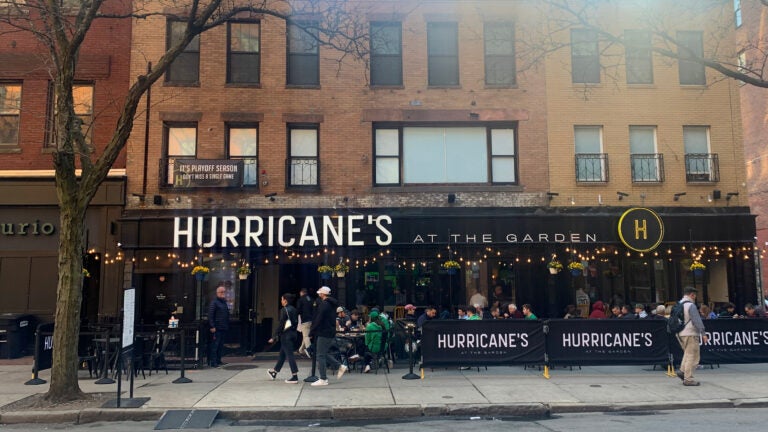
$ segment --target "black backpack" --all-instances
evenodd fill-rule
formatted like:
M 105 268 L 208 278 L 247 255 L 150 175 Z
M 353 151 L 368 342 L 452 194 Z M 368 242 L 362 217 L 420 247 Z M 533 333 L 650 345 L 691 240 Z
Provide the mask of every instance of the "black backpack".
M 676 334 L 683 330 L 688 323 L 685 319 L 684 312 L 684 305 L 687 303 L 692 303 L 689 301 L 685 301 L 683 302 L 679 302 L 673 306 L 671 310 L 670 315 L 667 322 L 667 326 L 668 332 L 672 334 Z

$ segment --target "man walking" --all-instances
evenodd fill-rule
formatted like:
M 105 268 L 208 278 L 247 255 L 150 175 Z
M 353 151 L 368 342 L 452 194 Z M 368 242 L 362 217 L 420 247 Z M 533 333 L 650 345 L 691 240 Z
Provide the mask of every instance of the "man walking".
M 330 296 L 331 291 L 329 287 L 324 286 L 317 290 L 319 301 L 318 306 L 310 330 L 310 336 L 314 338 L 315 342 L 315 350 L 317 365 L 319 373 L 319 379 L 311 384 L 311 386 L 327 386 L 328 382 L 326 372 L 326 362 L 335 363 L 338 367 L 337 379 L 340 379 L 347 370 L 347 366 L 342 364 L 333 356 L 329 356 L 328 352 L 332 345 L 335 337 L 336 327 L 336 309 L 338 306 L 338 301 L 334 298 Z
M 680 302 L 683 306 L 685 327 L 679 332 L 677 336 L 684 353 L 677 376 L 683 380 L 683 385 L 688 386 L 700 386 L 699 382 L 695 380 L 693 374 L 699 364 L 700 358 L 700 342 L 706 344 L 708 340 L 704 325 L 695 303 L 697 296 L 697 289 L 693 287 L 689 286 L 684 289 L 684 295 Z
M 209 361 L 210 367 L 217 367 L 223 364 L 221 360 L 222 350 L 229 324 L 229 311 L 226 299 L 226 289 L 223 285 L 216 288 L 216 297 L 209 306 L 208 313 L 208 320 L 210 328 L 211 338 Z
M 308 294 L 308 290 L 305 288 L 301 288 L 300 293 L 300 297 L 297 303 L 297 309 L 301 323 L 298 328 L 302 335 L 302 342 L 298 350 L 299 354 L 302 354 L 311 357 L 308 351 L 307 351 L 311 344 L 310 339 L 310 330 L 312 322 L 314 318 L 315 310 L 315 302 Z

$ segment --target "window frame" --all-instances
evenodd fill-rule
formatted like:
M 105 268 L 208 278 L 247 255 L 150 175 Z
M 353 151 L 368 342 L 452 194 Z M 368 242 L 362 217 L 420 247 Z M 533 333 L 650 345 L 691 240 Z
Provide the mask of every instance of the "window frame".
M 261 70 L 261 22 L 258 20 L 235 20 L 227 22 L 227 42 L 226 53 L 227 57 L 226 70 L 226 83 L 234 85 L 257 86 L 261 84 L 260 78 Z M 258 47 L 257 51 L 232 51 L 232 44 L 233 39 L 232 29 L 232 24 L 239 25 L 254 25 L 258 26 L 257 31 Z M 256 57 L 256 63 L 255 80 L 242 81 L 233 79 L 232 72 L 233 59 L 236 57 Z
M 683 125 L 683 144 L 685 167 L 686 182 L 691 183 L 711 183 L 719 181 L 719 160 L 718 155 L 712 152 L 711 141 L 711 125 Z M 689 141 L 687 131 L 692 131 L 694 130 L 703 130 L 706 141 L 706 148 L 705 152 L 689 152 L 688 145 Z M 705 164 L 699 163 L 702 159 L 706 160 Z M 702 167 L 704 169 L 692 169 Z
M 741 27 L 743 23 L 742 18 L 742 13 L 741 0 L 733 0 L 734 10 L 734 20 L 735 28 L 738 28 L 737 29 Z
M 73 99 L 75 95 L 75 87 L 91 87 L 91 95 L 90 114 L 78 113 L 78 104 L 73 100 L 73 108 L 76 116 L 80 118 L 81 122 L 81 128 L 87 146 L 93 146 L 94 114 L 94 109 L 96 94 L 95 83 L 90 81 L 75 81 L 72 86 Z M 56 148 L 57 142 L 57 135 L 56 124 L 54 120 L 54 114 L 56 107 L 56 97 L 52 81 L 48 82 L 48 94 L 46 110 L 46 136 L 43 149 L 52 149 Z M 90 121 L 84 121 L 83 117 L 88 117 Z
M 650 32 L 641 30 L 625 30 L 624 34 L 625 40 L 626 83 L 632 85 L 654 84 L 652 44 L 652 40 Z M 649 75 L 648 79 L 642 80 L 642 74 L 637 72 L 638 66 L 641 70 L 646 69 Z M 641 79 L 630 79 L 639 76 Z M 638 36 L 637 38 L 633 39 L 634 36 Z
M 706 70 L 705 66 L 690 60 L 678 59 L 678 68 L 680 85 L 685 86 L 706 86 L 707 82 L 706 77 Z M 678 57 L 685 54 L 680 50 L 684 47 L 689 50 L 696 56 L 703 57 L 703 32 L 699 31 L 677 31 Z M 693 41 L 684 39 L 690 36 L 698 36 L 695 42 L 697 46 L 693 47 L 687 42 Z
M 599 39 L 596 31 L 587 29 L 571 29 L 570 38 L 571 36 L 571 75 L 573 84 L 601 84 L 601 68 L 599 46 Z M 590 50 L 595 52 L 588 54 L 580 54 L 575 48 L 577 44 L 582 45 L 591 44 Z M 588 40 L 576 40 L 575 35 L 577 34 L 592 35 Z M 577 74 L 577 67 L 585 67 L 596 68 L 588 74 L 586 69 Z M 596 74 L 596 79 L 590 80 L 591 74 Z
M 629 125 L 629 136 L 630 175 L 633 183 L 659 183 L 664 181 L 663 164 L 663 156 L 658 151 L 658 125 Z M 633 151 L 632 133 L 633 129 L 640 130 L 650 130 L 653 135 L 653 148 L 651 153 L 643 153 Z M 636 168 L 637 164 L 643 165 L 642 160 L 651 160 L 650 165 L 655 173 L 655 177 L 638 176 Z M 651 156 L 636 159 L 635 156 Z
M 169 66 L 165 74 L 165 84 L 169 85 L 192 86 L 199 86 L 200 82 L 200 40 L 201 36 L 198 34 L 190 42 L 179 54 Z M 189 80 L 174 78 L 174 66 L 179 67 L 181 60 L 188 57 L 196 59 L 195 63 L 196 76 L 194 80 Z M 168 19 L 166 22 L 166 50 L 170 49 L 175 44 L 173 29 L 173 25 L 182 25 L 186 26 L 186 22 L 178 20 Z
M 319 190 L 320 186 L 320 123 L 289 123 L 286 128 L 287 132 L 286 167 L 286 189 L 301 190 Z M 293 142 L 292 132 L 295 130 L 315 130 L 315 156 L 293 156 Z M 316 183 L 311 183 L 294 184 L 294 159 L 304 159 L 310 162 L 314 160 L 315 163 L 314 174 L 311 173 L 312 168 L 310 168 L 310 183 L 313 176 Z
M 372 21 L 369 23 L 370 51 L 370 62 L 369 66 L 370 70 L 370 82 L 371 86 L 385 87 L 388 86 L 395 86 L 399 87 L 403 85 L 402 26 L 402 22 L 396 21 Z M 396 27 L 398 40 L 397 42 L 398 54 L 376 54 L 374 42 L 375 26 L 384 27 Z M 394 59 L 397 64 L 398 72 L 396 79 L 389 82 L 378 82 L 378 76 L 374 72 L 377 68 L 377 64 L 386 63 L 386 59 Z
M 320 46 L 318 32 L 317 28 L 319 24 L 315 21 L 309 20 L 300 20 L 293 24 L 288 24 L 286 32 L 286 86 L 290 87 L 309 88 L 320 88 L 320 69 L 319 52 Z M 300 57 L 314 58 L 313 64 L 316 80 L 312 81 L 293 82 L 292 78 L 292 72 L 299 69 L 295 64 L 295 59 Z M 310 53 L 302 52 L 293 52 L 291 33 L 291 29 L 296 29 L 309 38 L 314 38 L 314 52 Z M 309 32 L 314 28 L 315 35 Z
M 225 149 L 228 160 L 243 160 L 243 181 L 242 186 L 246 188 L 253 188 L 257 189 L 260 187 L 259 158 L 259 123 L 237 122 L 229 122 L 225 124 L 226 133 L 225 136 Z M 255 154 L 251 155 L 241 154 L 243 155 L 233 155 L 231 146 L 232 138 L 232 130 L 247 130 L 249 129 L 255 130 L 256 140 L 255 145 L 256 149 Z M 249 164 L 255 164 L 255 177 L 253 183 L 247 183 L 247 168 Z
M 199 148 L 199 126 L 198 122 L 171 122 L 167 121 L 163 123 L 163 158 L 160 165 L 163 171 L 158 179 L 162 188 L 170 188 L 175 187 L 173 179 L 173 170 L 174 166 L 173 162 L 177 159 L 197 159 Z M 194 155 L 184 154 L 170 154 L 170 134 L 171 130 L 176 128 L 181 129 L 186 129 L 193 128 L 195 131 L 195 150 Z
M 3 124 L 6 118 L 15 118 L 15 142 L 0 142 L 0 148 L 5 149 L 20 147 L 20 144 L 21 110 L 23 94 L 23 81 L 4 81 L 0 83 L 0 87 L 6 88 L 9 87 L 18 87 L 18 101 L 14 101 L 16 104 L 15 108 L 7 109 L 3 106 L 0 106 L 0 118 L 3 118 Z M 15 113 L 9 113 L 5 111 L 15 111 Z M 7 89 L 5 94 L 8 94 Z M 6 100 L 3 97 L 3 102 Z
M 484 53 L 485 85 L 491 87 L 513 87 L 517 85 L 516 62 L 516 41 L 515 26 L 513 22 L 485 22 L 483 27 Z M 489 29 L 504 29 L 510 31 L 511 39 L 503 42 L 511 42 L 511 52 L 504 54 L 489 54 L 488 49 Z M 489 74 L 496 71 L 490 68 L 490 64 L 497 64 L 492 60 L 506 60 L 511 64 L 511 72 L 510 79 L 505 81 L 504 80 L 490 81 Z
M 373 187 L 407 187 L 464 185 L 471 186 L 487 185 L 492 186 L 507 186 L 520 184 L 519 153 L 520 146 L 517 122 L 488 122 L 480 124 L 474 123 L 409 123 L 377 122 L 372 125 L 372 152 L 374 161 L 372 165 Z M 438 182 L 426 183 L 406 182 L 405 177 L 405 130 L 411 128 L 441 128 L 446 130 L 454 128 L 465 128 L 484 129 L 486 160 L 485 172 L 486 180 L 482 182 Z M 378 155 L 377 150 L 377 144 L 376 139 L 378 130 L 396 130 L 398 139 L 397 147 L 398 155 Z M 513 144 L 513 155 L 493 153 L 493 130 L 512 130 L 514 143 Z M 398 167 L 398 183 L 379 183 L 377 173 L 378 161 L 390 160 L 397 159 Z M 508 159 L 513 158 L 514 181 L 494 181 L 493 170 L 494 160 Z
M 427 81 L 428 87 L 459 87 L 461 83 L 459 55 L 459 40 L 458 22 L 452 21 L 437 21 L 433 22 L 427 22 Z M 455 52 L 448 54 L 438 54 L 432 53 L 440 47 L 434 33 L 437 28 L 450 29 L 453 33 L 453 40 L 455 48 Z M 436 81 L 437 77 L 433 75 L 440 69 L 434 63 L 438 60 L 448 60 L 455 73 L 455 81 Z
M 608 174 L 607 157 L 604 151 L 604 129 L 602 125 L 574 125 L 574 144 L 575 166 L 575 176 L 576 182 L 583 183 L 604 183 L 608 181 Z M 588 130 L 597 130 L 598 140 L 598 152 L 583 152 L 579 151 L 579 145 L 577 129 Z M 597 160 L 600 164 L 600 170 L 599 177 L 585 175 L 581 175 L 582 172 L 586 172 L 586 160 Z

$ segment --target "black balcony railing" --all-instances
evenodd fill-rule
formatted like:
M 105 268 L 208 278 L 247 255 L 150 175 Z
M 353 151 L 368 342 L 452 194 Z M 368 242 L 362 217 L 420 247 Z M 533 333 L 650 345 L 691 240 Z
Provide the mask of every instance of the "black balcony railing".
M 314 157 L 293 157 L 286 160 L 287 184 L 285 185 L 289 188 L 306 189 L 315 189 L 319 188 L 319 174 L 320 164 L 318 158 Z
M 631 160 L 631 165 L 632 181 L 637 183 L 644 182 L 664 182 L 664 173 L 663 154 L 633 154 L 630 156 Z
M 700 153 L 685 154 L 686 174 L 686 182 L 719 182 L 719 161 L 718 154 Z
M 575 155 L 576 182 L 608 182 L 608 155 L 603 153 L 590 154 L 586 153 L 580 153 Z

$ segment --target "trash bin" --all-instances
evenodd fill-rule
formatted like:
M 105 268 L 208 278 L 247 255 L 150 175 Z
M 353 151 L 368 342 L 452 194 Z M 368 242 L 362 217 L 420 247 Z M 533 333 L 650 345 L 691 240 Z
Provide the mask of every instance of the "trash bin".
M 36 321 L 34 315 L 22 314 L 5 313 L 0 315 L 0 358 L 10 359 L 22 357 L 33 352 L 32 348 L 34 341 L 35 323 Z

